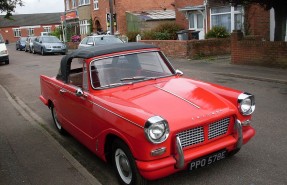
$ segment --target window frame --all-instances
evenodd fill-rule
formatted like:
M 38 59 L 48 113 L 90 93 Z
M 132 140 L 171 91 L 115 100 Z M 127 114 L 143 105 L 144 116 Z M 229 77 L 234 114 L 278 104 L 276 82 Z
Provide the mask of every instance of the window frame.
M 230 6 L 223 6 L 210 8 L 210 30 L 213 27 L 212 16 L 225 15 L 230 15 L 230 23 L 229 21 L 230 27 L 230 31 L 228 28 L 227 31 L 229 31 L 230 33 L 235 29 L 240 29 L 240 28 L 235 28 L 237 27 L 235 23 L 235 15 L 241 15 L 241 25 L 241 30 L 244 30 L 244 7 L 240 5 L 236 6 L 238 7 Z M 223 12 L 217 13 L 212 13 L 212 10 L 216 8 L 227 8 L 225 7 L 230 7 L 230 11 Z
M 99 0 L 94 0 L 94 10 L 99 10 Z
M 90 0 L 78 0 L 78 6 L 81 6 L 90 5 Z
M 21 29 L 19 28 L 13 28 L 14 37 L 21 37 Z
M 65 3 L 66 9 L 66 10 L 70 10 L 70 2 L 69 1 L 71 0 L 66 0 L 66 5 Z
M 52 33 L 51 32 L 51 30 L 52 26 L 43 26 L 44 32 Z
M 79 21 L 80 29 L 80 33 L 81 35 L 85 35 L 90 33 L 90 25 L 91 27 L 89 20 L 81 20 Z

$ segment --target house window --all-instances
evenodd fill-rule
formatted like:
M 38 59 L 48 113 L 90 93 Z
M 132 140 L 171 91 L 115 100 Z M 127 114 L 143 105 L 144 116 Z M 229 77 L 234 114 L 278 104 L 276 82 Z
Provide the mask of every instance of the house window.
M 85 35 L 90 33 L 90 24 L 88 20 L 81 20 L 80 22 L 79 20 L 80 26 L 80 33 L 81 35 Z
M 72 0 L 72 8 L 76 8 L 77 4 L 76 6 L 76 0 Z
M 69 1 L 71 0 L 66 0 L 66 10 L 69 10 L 70 8 Z
M 90 4 L 90 0 L 79 0 L 78 3 L 79 6 L 86 5 Z
M 21 37 L 21 29 L 17 28 L 15 28 L 14 30 L 13 28 L 14 36 L 15 37 Z
M 243 7 L 241 6 L 234 7 L 228 6 L 226 7 L 219 7 L 211 8 L 211 27 L 217 26 L 221 26 L 225 27 L 230 33 L 233 30 L 242 30 L 243 28 Z
M 202 29 L 204 25 L 204 19 L 202 14 L 198 14 L 190 13 L 189 16 L 189 29 L 193 30 L 196 29 Z
M 30 28 L 26 29 L 28 30 L 28 36 L 33 36 L 34 34 L 34 28 Z
M 94 0 L 94 10 L 98 10 L 99 8 L 99 0 Z
M 50 33 L 51 31 L 51 26 L 43 26 L 44 30 L 44 32 L 46 32 Z

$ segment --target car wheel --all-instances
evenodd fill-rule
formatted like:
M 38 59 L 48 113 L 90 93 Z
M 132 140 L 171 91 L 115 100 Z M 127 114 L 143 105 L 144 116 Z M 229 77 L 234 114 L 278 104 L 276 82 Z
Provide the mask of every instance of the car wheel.
M 60 122 L 59 123 L 58 118 L 56 110 L 54 106 L 55 105 L 51 105 L 51 111 L 53 120 L 57 130 L 58 130 L 59 133 L 64 134 L 65 134 L 66 131 L 65 130 L 62 126 Z
M 9 63 L 9 59 L 5 61 L 5 64 L 8 65 Z
M 115 140 L 112 146 L 112 158 L 113 166 L 119 180 L 120 184 L 127 185 L 135 184 L 138 185 L 145 185 L 147 182 L 139 173 L 134 159 L 128 147 L 125 143 L 120 140 Z
M 18 50 L 17 44 L 16 46 L 16 50 Z
M 34 47 L 32 47 L 32 53 L 35 54 L 36 54 Z
M 45 49 L 41 48 L 41 55 L 44 56 L 45 54 L 44 50 Z
M 32 50 L 30 46 L 29 48 L 29 52 L 32 53 Z
M 64 55 L 67 53 L 64 52 L 60 54 Z
M 25 52 L 27 52 L 28 51 L 26 47 L 25 48 Z

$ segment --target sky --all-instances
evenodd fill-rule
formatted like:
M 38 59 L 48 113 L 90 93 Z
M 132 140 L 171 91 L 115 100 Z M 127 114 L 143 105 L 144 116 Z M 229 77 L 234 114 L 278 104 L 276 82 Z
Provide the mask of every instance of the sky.
M 25 4 L 24 5 L 23 7 L 17 6 L 15 10 L 16 11 L 11 14 L 24 14 L 43 13 L 47 13 L 60 12 L 64 12 L 64 0 L 23 0 L 21 1 Z

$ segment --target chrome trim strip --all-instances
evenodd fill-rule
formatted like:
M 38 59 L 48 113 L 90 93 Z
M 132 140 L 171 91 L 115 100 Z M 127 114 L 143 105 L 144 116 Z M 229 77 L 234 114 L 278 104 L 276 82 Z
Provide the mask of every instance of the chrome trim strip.
M 108 109 L 92 101 L 88 100 L 88 102 L 89 102 L 107 111 L 125 120 L 135 125 L 136 126 L 140 127 L 140 128 L 144 129 L 144 127 L 126 118 Z
M 174 157 L 176 161 L 175 167 L 178 169 L 182 169 L 184 166 L 184 156 L 182 147 L 181 142 L 179 136 L 177 136 L 175 142 L 175 147 L 176 155 Z
M 144 127 L 124 117 L 104 107 L 90 100 L 86 100 L 89 102 L 92 104 L 93 104 L 113 114 L 133 124 L 136 126 L 140 127 L 140 128 L 144 129 Z M 71 94 L 74 95 L 76 94 L 72 92 L 53 83 L 49 82 L 47 82 L 55 86 L 61 88 L 59 89 L 63 89 L 67 91 L 66 92 Z
M 238 150 L 242 147 L 243 143 L 243 138 L 242 129 L 242 125 L 240 121 L 238 120 L 236 120 L 235 125 L 237 140 L 236 149 Z
M 184 101 L 190 104 L 198 109 L 199 109 L 201 108 L 197 105 L 182 97 L 180 97 L 180 96 L 173 93 L 158 86 L 155 86 L 155 87 L 164 91 L 178 98 L 179 98 Z

